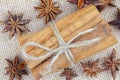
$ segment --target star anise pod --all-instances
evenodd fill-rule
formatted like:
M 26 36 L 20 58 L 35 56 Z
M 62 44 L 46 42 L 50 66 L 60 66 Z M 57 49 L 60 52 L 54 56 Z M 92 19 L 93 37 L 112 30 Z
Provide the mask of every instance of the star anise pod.
M 117 18 L 116 19 L 109 22 L 110 25 L 117 26 L 120 30 L 120 9 L 117 9 Z
M 63 72 L 62 72 L 60 76 L 66 76 L 66 80 L 72 80 L 72 78 L 78 76 L 73 70 L 69 68 L 65 68 Z
M 56 6 L 57 2 L 53 2 L 52 0 L 40 0 L 40 6 L 34 8 L 39 11 L 40 11 L 39 15 L 36 17 L 39 18 L 45 17 L 45 22 L 46 24 L 53 19 L 55 19 L 56 15 L 57 15 L 62 12 L 59 8 L 59 6 Z
M 97 61 L 92 62 L 88 61 L 87 63 L 82 63 L 81 61 L 81 64 L 84 70 L 84 73 L 86 73 L 86 75 L 92 77 L 96 77 L 98 73 L 103 72 L 101 71 L 105 71 L 99 67 L 99 59 L 95 60 Z
M 113 78 L 113 80 L 117 79 L 116 78 L 116 72 L 120 70 L 118 68 L 120 65 L 120 59 L 116 59 L 116 52 L 114 48 L 111 55 L 111 56 L 107 58 L 105 56 L 103 65 L 105 66 L 105 70 L 110 70 Z
M 77 4 L 77 5 L 79 9 L 83 8 L 85 4 L 84 1 L 85 0 L 66 0 L 69 2 L 73 4 Z
M 26 65 L 25 61 L 21 60 L 17 55 L 14 60 L 15 61 L 12 61 L 8 59 L 6 59 L 7 63 L 8 63 L 8 67 L 5 68 L 6 72 L 7 73 L 5 74 L 10 76 L 10 79 L 8 80 L 14 80 L 14 78 L 17 78 L 17 80 L 21 80 L 23 74 L 24 75 L 28 75 L 26 67 Z
M 2 32 L 8 32 L 9 30 L 10 34 L 10 38 L 11 38 L 16 34 L 20 35 L 24 32 L 28 31 L 25 27 L 25 25 L 29 23 L 31 21 L 26 19 L 21 19 L 23 18 L 23 14 L 18 15 L 16 14 L 13 15 L 9 10 L 8 12 L 8 18 L 4 21 L 0 21 L 4 26 L 5 24 L 5 27 Z
M 106 4 L 102 1 L 98 0 L 68 0 L 68 2 L 75 4 L 79 5 L 78 6 L 78 9 L 80 9 L 87 5 L 92 4 L 94 4 L 96 6 Z
M 116 7 L 112 2 L 114 0 L 68 0 L 68 2 L 75 4 L 77 4 L 79 9 L 80 9 L 87 5 L 91 4 L 95 5 L 98 9 L 100 11 L 104 10 L 104 8 L 108 5 Z

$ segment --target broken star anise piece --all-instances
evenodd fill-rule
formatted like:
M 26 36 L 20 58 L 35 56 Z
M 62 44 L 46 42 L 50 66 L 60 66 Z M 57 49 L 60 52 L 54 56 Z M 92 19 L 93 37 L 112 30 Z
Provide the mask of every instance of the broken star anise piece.
M 62 12 L 59 8 L 59 6 L 56 6 L 56 3 L 58 2 L 54 2 L 51 0 L 40 0 L 40 6 L 34 8 L 39 11 L 40 11 L 39 15 L 36 17 L 39 18 L 45 17 L 45 22 L 46 24 L 53 19 L 55 19 L 56 15 L 57 15 Z
M 113 80 L 117 79 L 116 78 L 116 73 L 119 69 L 118 68 L 120 65 L 120 59 L 116 59 L 116 52 L 114 48 L 111 55 L 109 58 L 104 57 L 106 58 L 104 58 L 104 63 L 103 64 L 105 68 L 105 70 L 110 70 L 113 78 Z
M 66 80 L 72 80 L 72 78 L 78 76 L 73 70 L 69 68 L 65 68 L 63 72 L 62 72 L 60 76 L 66 76 Z
M 117 26 L 120 30 L 120 9 L 117 9 L 118 13 L 117 11 L 117 18 L 114 20 L 109 22 L 110 25 Z
M 9 10 L 8 13 L 8 18 L 4 21 L 0 21 L 0 24 L 1 22 L 4 26 L 5 24 L 5 27 L 2 32 L 8 32 L 9 30 L 10 34 L 10 38 L 11 38 L 16 34 L 20 35 L 24 32 L 28 31 L 28 29 L 24 28 L 26 27 L 24 26 L 30 22 L 30 20 L 25 19 L 21 19 L 23 18 L 23 14 L 18 15 L 14 14 L 14 16 Z
M 10 76 L 9 80 L 14 80 L 15 77 L 17 80 L 21 80 L 23 74 L 24 75 L 28 75 L 26 67 L 26 64 L 24 60 L 21 60 L 17 55 L 14 60 L 15 61 L 12 61 L 8 59 L 6 59 L 7 63 L 8 63 L 8 67 L 5 68 L 6 72 L 7 73 L 5 74 Z
M 97 61 L 92 62 L 88 61 L 87 63 L 82 63 L 81 61 L 81 64 L 84 70 L 84 73 L 86 73 L 86 75 L 92 77 L 96 77 L 97 75 L 97 73 L 99 73 L 103 71 L 105 71 L 99 67 L 99 59 L 95 60 Z

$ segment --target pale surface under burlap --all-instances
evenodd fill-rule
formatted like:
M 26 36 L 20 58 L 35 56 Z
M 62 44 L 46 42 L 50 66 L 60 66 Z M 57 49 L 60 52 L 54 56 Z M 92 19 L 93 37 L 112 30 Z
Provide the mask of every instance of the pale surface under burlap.
M 45 27 L 44 20 L 42 19 L 38 19 L 34 18 L 38 15 L 38 12 L 34 10 L 33 6 L 38 6 L 39 4 L 39 0 L 0 0 L 0 20 L 4 20 L 6 17 L 8 9 L 14 13 L 24 13 L 24 18 L 32 20 L 26 27 L 32 32 L 35 32 Z M 10 80 L 7 78 L 9 77 L 3 74 L 5 73 L 4 69 L 7 65 L 5 58 L 12 59 L 13 59 L 15 55 L 20 55 L 20 47 L 17 40 L 17 36 L 10 40 L 8 34 L 10 33 L 2 33 L 0 32 L 0 80 Z M 80 64 L 77 64 L 73 67 L 72 68 L 78 73 L 76 74 L 80 75 L 72 80 L 112 80 L 112 78 L 110 74 L 110 72 L 104 72 L 97 75 L 97 78 L 94 78 L 86 77 L 86 75 L 82 73 L 83 71 Z M 56 0 L 54 1 L 59 1 L 59 6 L 60 4 L 62 11 L 63 9 L 63 13 L 58 16 L 56 20 L 56 21 L 76 11 L 77 10 L 76 5 L 70 4 L 66 1 L 68 0 Z M 84 61 L 91 60 L 96 60 L 98 58 L 102 59 L 102 57 L 106 57 L 109 56 L 113 48 L 115 48 L 118 54 L 117 55 L 120 59 L 120 43 L 119 43 L 118 44 L 105 50 L 98 53 L 98 54 L 88 58 Z M 115 19 L 116 12 L 116 8 L 112 7 L 107 7 L 104 11 L 103 13 L 102 11 L 102 16 L 108 21 Z M 46 76 L 40 80 L 65 80 L 65 78 L 59 76 L 59 74 L 63 71 L 61 70 L 60 72 L 51 74 Z M 113 33 L 116 37 L 118 41 L 119 42 L 120 38 L 120 30 L 117 28 L 113 26 L 111 26 Z M 31 74 L 28 76 L 23 76 L 23 79 L 21 80 L 34 80 L 34 79 Z M 115 3 L 118 6 L 116 7 L 120 7 L 120 0 L 116 0 Z M 117 72 L 117 79 L 115 80 L 120 80 L 120 72 Z M 1 31 L 3 28 L 1 25 L 0 30 Z

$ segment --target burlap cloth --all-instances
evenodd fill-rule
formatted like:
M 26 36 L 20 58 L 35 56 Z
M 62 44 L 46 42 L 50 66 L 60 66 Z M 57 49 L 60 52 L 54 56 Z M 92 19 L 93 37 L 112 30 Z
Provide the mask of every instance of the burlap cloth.
M 39 12 L 35 11 L 33 7 L 39 5 L 39 0 L 0 0 L 0 20 L 4 20 L 6 18 L 7 12 L 8 10 L 13 12 L 14 13 L 24 13 L 24 18 L 32 20 L 27 26 L 27 27 L 31 32 L 35 32 L 45 27 L 44 20 L 42 19 L 37 19 L 35 18 L 38 13 Z M 15 55 L 21 55 L 20 52 L 20 48 L 19 44 L 17 40 L 17 36 L 10 40 L 9 37 L 9 33 L 2 33 L 0 32 L 0 80 L 9 80 L 9 76 L 4 75 L 5 71 L 4 69 L 7 65 L 5 58 L 12 59 L 13 59 Z M 72 67 L 76 72 L 79 76 L 73 79 L 74 80 L 112 80 L 112 75 L 111 77 L 110 72 L 103 72 L 97 75 L 97 78 L 94 78 L 86 77 L 86 75 L 82 73 L 83 71 L 81 66 L 80 63 L 79 63 Z M 56 21 L 76 11 L 77 10 L 76 5 L 67 3 L 67 0 L 56 0 L 54 1 L 58 1 L 61 8 L 63 12 L 63 13 L 59 15 L 56 19 Z M 98 54 L 88 58 L 89 59 L 86 59 L 82 62 L 89 60 L 91 60 L 92 61 L 97 59 L 98 58 L 102 59 L 102 57 L 106 57 L 109 56 L 113 48 L 115 48 L 118 54 L 117 55 L 120 59 L 120 43 L 119 43 L 118 44 L 105 50 L 98 53 Z M 113 7 L 108 7 L 101 13 L 104 18 L 108 21 L 115 19 L 115 14 L 116 16 L 117 9 Z M 59 76 L 59 75 L 63 70 L 59 71 L 61 72 L 51 74 L 46 76 L 40 80 L 65 80 L 65 78 Z M 119 42 L 120 38 L 120 30 L 117 28 L 113 26 L 111 26 L 113 33 L 116 37 L 118 41 Z M 34 79 L 30 73 L 29 76 L 23 76 L 23 79 L 21 80 L 34 80 Z M 114 3 L 118 6 L 116 7 L 120 7 L 120 0 L 115 0 Z M 117 79 L 115 80 L 120 80 L 120 72 L 117 72 Z M 2 25 L 0 25 L 0 31 L 3 29 Z M 103 61 L 101 60 L 100 60 L 101 62 Z

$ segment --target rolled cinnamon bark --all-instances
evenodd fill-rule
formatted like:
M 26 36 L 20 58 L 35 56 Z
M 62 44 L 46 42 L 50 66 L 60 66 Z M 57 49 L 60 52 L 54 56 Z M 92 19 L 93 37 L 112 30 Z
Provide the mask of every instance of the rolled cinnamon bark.
M 82 38 L 77 39 L 75 42 L 83 41 L 86 40 L 96 37 L 100 37 L 104 38 L 100 41 L 90 45 L 82 47 L 76 48 L 71 49 L 71 53 L 72 52 L 76 63 L 79 62 L 79 61 L 84 59 L 90 56 L 95 55 L 95 53 L 96 53 L 109 47 L 116 43 L 116 41 L 112 34 L 111 33 L 111 32 L 108 26 L 106 25 L 100 25 L 98 29 L 95 31 L 91 33 L 81 36 Z M 70 64 L 68 60 L 64 54 L 62 54 L 56 61 L 52 67 L 52 71 L 49 73 L 51 73 L 55 72 L 59 70 L 67 67 L 71 65 Z M 49 64 L 50 64 L 51 60 L 47 60 L 47 61 L 41 64 L 33 69 L 31 69 L 33 74 L 33 75 L 36 79 L 37 80 L 43 76 L 41 75 L 45 73 L 43 72 L 46 72 L 46 69 Z M 39 76 L 40 74 L 41 76 Z M 102 26 L 104 27 L 101 27 Z
M 61 21 L 56 22 L 56 26 L 57 26 L 61 34 L 65 41 L 68 41 L 73 37 L 79 33 L 77 32 L 76 34 L 76 31 L 83 31 L 89 28 L 87 24 L 86 28 L 85 25 L 86 24 L 89 22 L 90 24 L 89 26 L 93 27 L 91 26 L 93 26 L 101 20 L 102 19 L 98 19 L 94 20 L 96 16 L 96 18 L 100 18 L 102 17 L 97 17 L 98 13 L 99 12 L 95 10 L 95 7 L 91 7 L 89 8 L 90 9 L 86 8 L 82 10 L 80 10 L 67 17 L 60 20 Z M 25 37 L 21 37 L 19 38 L 20 42 L 21 45 L 27 42 L 32 41 L 36 42 L 52 49 L 56 48 L 58 45 L 57 39 L 56 38 L 51 28 L 49 26 L 47 27 L 41 31 L 40 31 L 35 34 L 37 36 L 32 35 L 34 36 L 29 36 L 32 37 L 28 39 L 26 38 L 27 40 L 22 39 Z M 30 46 L 26 49 L 26 52 L 31 55 L 37 56 L 44 55 L 47 51 L 44 50 L 36 47 Z M 32 61 L 27 60 L 28 65 L 30 69 L 34 68 L 36 66 L 41 62 L 43 61 L 41 60 L 42 61 L 38 60 Z M 83 17 L 83 14 L 87 14 L 85 15 Z M 64 25 L 62 24 L 63 22 L 64 24 Z M 92 21 L 90 22 L 88 21 Z M 90 23 L 92 22 L 92 24 Z M 30 67 L 29 65 L 30 63 Z
M 81 36 L 73 42 L 77 42 L 87 40 L 92 38 L 101 37 L 102 39 L 102 40 L 90 45 L 77 48 L 70 49 L 75 59 L 75 61 L 76 63 L 83 59 L 84 59 L 90 56 L 95 54 L 95 53 L 107 48 L 111 46 L 117 42 L 114 36 L 113 36 L 109 26 L 106 21 L 103 20 L 100 15 L 96 8 L 92 5 L 91 5 L 78 11 L 62 19 L 57 22 L 56 21 L 56 25 L 60 33 L 66 42 L 68 41 L 79 33 L 79 32 L 84 31 L 90 28 L 96 27 L 97 28 L 96 30 L 92 32 Z M 21 46 L 26 43 L 29 42 L 35 42 L 43 45 L 52 49 L 54 49 L 58 47 L 59 46 L 57 40 L 53 31 L 50 27 L 51 26 L 49 26 L 44 29 L 38 32 L 22 36 L 18 38 Z M 46 72 L 46 66 L 49 65 L 52 58 L 51 56 L 50 58 L 44 61 L 45 60 L 30 60 L 26 59 L 27 64 L 36 79 L 37 80 L 42 76 L 39 76 L 45 72 Z M 70 66 L 69 62 L 65 55 L 63 53 L 55 62 L 53 66 L 52 71 L 49 73 L 55 72 L 59 70 L 67 67 Z M 27 53 L 34 56 L 40 56 L 46 54 L 47 51 L 31 46 L 29 46 L 26 50 Z

